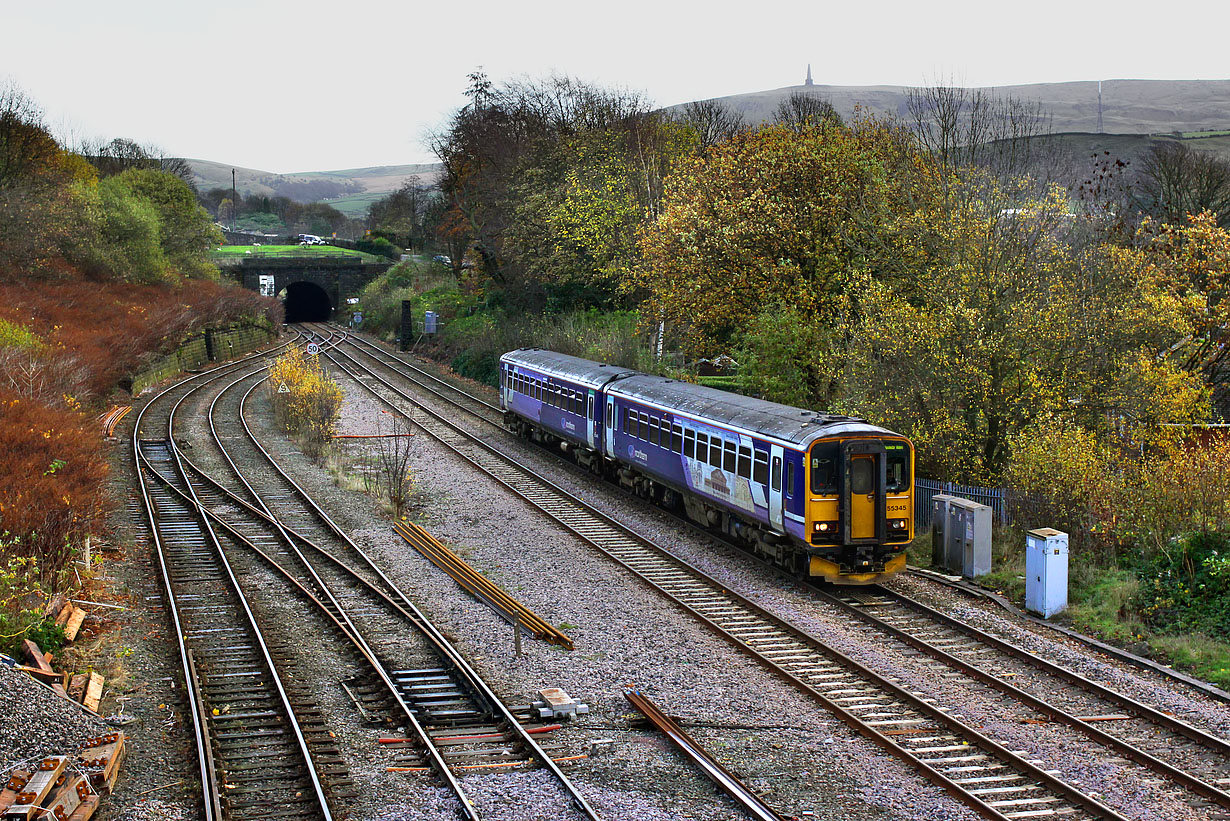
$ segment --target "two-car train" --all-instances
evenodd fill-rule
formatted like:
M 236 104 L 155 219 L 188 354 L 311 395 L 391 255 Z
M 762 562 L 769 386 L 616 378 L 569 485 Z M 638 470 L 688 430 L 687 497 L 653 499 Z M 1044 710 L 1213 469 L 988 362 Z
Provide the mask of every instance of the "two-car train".
M 580 464 L 666 507 L 683 510 L 693 521 L 726 534 L 789 571 L 847 585 L 879 582 L 906 568 L 905 546 L 913 539 L 913 447 L 906 437 L 856 418 L 818 413 L 532 347 L 506 353 L 500 361 L 500 397 L 506 425 L 516 433 L 565 450 Z

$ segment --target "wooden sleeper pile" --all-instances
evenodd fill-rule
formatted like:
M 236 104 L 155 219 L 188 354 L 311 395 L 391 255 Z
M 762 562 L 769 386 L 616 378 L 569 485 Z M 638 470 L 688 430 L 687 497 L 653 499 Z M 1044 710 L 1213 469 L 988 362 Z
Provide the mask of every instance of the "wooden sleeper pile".
M 0 817 L 5 821 L 87 821 L 97 809 L 103 796 L 110 794 L 114 787 L 125 750 L 125 736 L 123 732 L 115 732 L 87 740 L 76 756 L 59 755 L 44 758 L 33 771 L 20 769 L 14 770 L 0 796 Z

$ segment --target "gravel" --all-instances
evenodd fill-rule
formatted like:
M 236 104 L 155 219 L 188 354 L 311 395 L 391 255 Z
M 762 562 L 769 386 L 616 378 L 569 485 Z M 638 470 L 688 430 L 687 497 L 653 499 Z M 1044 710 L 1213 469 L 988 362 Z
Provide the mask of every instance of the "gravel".
M 559 686 L 590 707 L 591 713 L 540 739 L 556 757 L 588 756 L 561 766 L 605 819 L 742 819 L 744 815 L 641 720 L 622 698 L 623 686 L 635 683 L 731 769 L 787 815 L 824 819 L 974 819 L 976 815 L 770 674 L 654 592 L 420 432 L 413 440 L 414 519 L 577 643 L 573 652 L 525 638 L 521 657 L 514 654 L 512 628 L 490 609 L 472 599 L 392 532 L 388 517 L 366 494 L 345 490 L 258 419 L 261 438 L 338 522 L 439 626 L 509 704 L 525 704 L 544 687 Z M 848 621 L 799 585 L 645 505 L 568 470 L 559 460 L 486 428 L 484 437 L 740 592 L 912 690 L 923 692 L 1012 749 L 1028 750 L 1046 767 L 1091 790 L 1107 790 L 1106 801 L 1133 819 L 1198 818 L 1180 792 L 1058 725 L 1023 722 L 1024 708 Z M 111 583 L 131 609 L 107 617 L 123 636 L 125 677 L 104 702 L 104 712 L 123 711 L 134 720 L 127 776 L 99 819 L 196 818 L 196 800 L 176 679 L 178 665 L 149 552 L 130 516 L 117 515 L 117 546 L 105 565 Z M 1193 690 L 1097 654 L 1088 648 L 926 580 L 902 576 L 893 584 L 943 610 L 1224 736 L 1230 731 L 1230 708 Z M 455 819 L 456 804 L 431 774 L 386 773 L 392 754 L 373 741 L 384 732 L 362 724 L 336 684 L 347 673 L 327 646 L 298 647 L 363 797 L 350 814 L 355 819 Z M 460 780 L 485 819 L 577 818 L 545 770 L 467 772 Z M 7 763 L 45 752 L 11 745 L 17 736 L 41 744 L 11 719 L 24 695 L 13 683 L 22 676 L 0 670 L 0 749 Z M 371 434 L 380 428 L 382 406 L 344 377 L 346 395 L 341 434 Z M 359 472 L 370 442 L 340 439 L 350 472 Z M 312 620 L 287 601 L 275 610 L 292 634 Z M 184 425 L 196 459 L 213 470 L 199 424 Z M 69 735 L 87 720 L 78 713 L 39 722 Z M 129 481 L 126 447 L 116 449 L 117 485 Z M 176 782 L 181 784 L 141 796 L 135 793 Z M 81 738 L 103 731 L 80 727 Z M 263 419 L 262 399 L 252 409 Z

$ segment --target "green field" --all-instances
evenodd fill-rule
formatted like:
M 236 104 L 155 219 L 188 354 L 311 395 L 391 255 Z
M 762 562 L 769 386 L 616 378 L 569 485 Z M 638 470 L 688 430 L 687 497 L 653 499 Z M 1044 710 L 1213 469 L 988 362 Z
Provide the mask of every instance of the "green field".
M 1230 130 L 1223 130 L 1219 131 L 1195 131 L 1183 132 L 1181 135 L 1183 139 L 1200 139 L 1212 137 L 1221 137 L 1230 136 Z
M 363 192 L 320 201 L 338 210 L 347 217 L 353 219 L 360 219 L 366 217 L 370 204 L 389 195 L 387 192 Z
M 241 245 L 219 247 L 212 252 L 216 262 L 232 261 L 245 256 L 286 258 L 293 257 L 351 256 L 360 258 L 363 262 L 370 263 L 389 262 L 386 258 L 354 250 L 327 245 L 265 245 L 259 246 Z

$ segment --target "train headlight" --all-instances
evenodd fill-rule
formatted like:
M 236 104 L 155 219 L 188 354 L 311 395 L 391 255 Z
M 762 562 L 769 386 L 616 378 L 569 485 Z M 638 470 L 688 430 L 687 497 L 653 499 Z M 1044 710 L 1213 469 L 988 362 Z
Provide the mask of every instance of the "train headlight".
M 908 531 L 908 520 L 903 518 L 893 519 L 888 520 L 888 525 L 890 532 L 902 533 Z
M 837 530 L 838 523 L 833 521 L 816 521 L 813 526 L 814 532 L 821 534 L 828 534 L 835 533 Z

